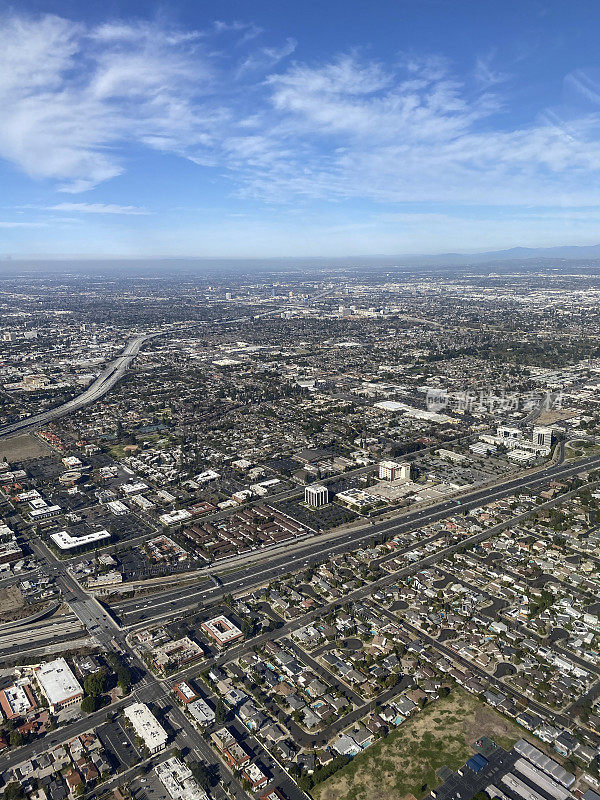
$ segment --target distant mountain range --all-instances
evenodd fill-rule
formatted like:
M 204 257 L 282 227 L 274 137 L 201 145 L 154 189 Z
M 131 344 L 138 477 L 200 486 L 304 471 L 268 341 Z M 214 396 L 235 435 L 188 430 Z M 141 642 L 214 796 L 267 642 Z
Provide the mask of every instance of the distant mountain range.
M 213 275 L 223 272 L 234 273 L 315 270 L 326 268 L 387 268 L 396 267 L 417 268 L 429 267 L 441 269 L 445 268 L 494 265 L 514 268 L 516 261 L 529 270 L 537 265 L 549 267 L 553 261 L 558 269 L 567 262 L 587 262 L 600 261 L 600 244 L 583 246 L 562 246 L 542 248 L 515 247 L 510 249 L 472 253 L 415 254 L 393 255 L 364 255 L 337 257 L 307 257 L 251 258 L 173 257 L 124 258 L 116 256 L 111 258 L 93 258 L 70 256 L 52 258 L 42 257 L 16 258 L 0 257 L 0 274 L 28 273 L 34 270 L 51 273 L 76 273 L 93 274 L 107 271 L 140 275 L 147 273 L 155 274 L 163 272 Z
M 404 260 L 415 262 L 425 262 L 438 265 L 449 264 L 463 264 L 486 263 L 496 261 L 543 259 L 575 260 L 590 259 L 600 259 L 600 244 L 584 246 L 561 246 L 541 248 L 514 247 L 509 249 L 468 254 L 462 253 L 447 253 L 431 255 L 399 256 Z

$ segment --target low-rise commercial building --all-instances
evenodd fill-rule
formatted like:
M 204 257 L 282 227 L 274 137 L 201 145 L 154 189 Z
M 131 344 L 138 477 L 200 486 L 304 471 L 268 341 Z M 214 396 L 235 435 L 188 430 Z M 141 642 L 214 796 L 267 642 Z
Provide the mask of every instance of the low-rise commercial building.
M 80 703 L 83 698 L 83 690 L 69 666 L 64 658 L 59 658 L 53 661 L 41 664 L 34 674 L 42 692 L 48 701 L 51 712 L 55 712 Z
M 131 723 L 137 736 L 142 740 L 144 744 L 151 754 L 159 752 L 165 749 L 168 738 L 166 731 L 158 721 L 146 704 L 137 702 L 129 706 L 124 710 L 124 714 Z
M 221 647 L 227 645 L 243 636 L 242 630 L 235 625 L 223 615 L 219 616 L 201 623 L 202 629 Z
M 108 539 L 112 535 L 106 530 L 102 530 L 90 533 L 83 536 L 75 537 L 71 535 L 68 531 L 61 531 L 50 534 L 50 538 L 59 549 L 64 551 L 86 546 L 92 544 Z

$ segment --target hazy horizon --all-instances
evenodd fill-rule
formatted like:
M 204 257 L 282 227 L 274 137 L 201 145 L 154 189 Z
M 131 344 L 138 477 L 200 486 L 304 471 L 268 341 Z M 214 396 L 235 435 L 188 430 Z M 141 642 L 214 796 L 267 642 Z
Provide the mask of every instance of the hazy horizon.
M 17 6 L 0 8 L 0 186 L 0 252 L 12 257 L 83 258 L 364 258 L 366 254 L 479 253 L 507 248 L 597 244 L 600 225 L 597 188 L 600 169 L 600 78 L 595 31 L 600 11 L 592 2 L 470 2 L 377 0 L 376 4 L 307 1 L 298 7 L 259 0 L 250 7 L 236 0 L 223 0 L 216 8 L 179 0 L 168 8 L 122 0 L 108 8 L 57 0 L 25 0 Z

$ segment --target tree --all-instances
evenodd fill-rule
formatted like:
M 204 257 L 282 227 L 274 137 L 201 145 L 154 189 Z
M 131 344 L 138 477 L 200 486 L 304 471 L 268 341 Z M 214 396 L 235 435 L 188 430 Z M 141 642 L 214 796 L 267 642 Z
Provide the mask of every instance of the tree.
M 95 698 L 102 694 L 106 685 L 107 671 L 103 668 L 96 672 L 88 675 L 84 681 L 84 689 L 86 694 Z
M 192 772 L 193 776 L 200 788 L 206 792 L 210 789 L 211 785 L 210 775 L 205 765 L 198 762 L 194 762 L 189 765 Z
M 13 782 L 7 784 L 5 788 L 2 796 L 3 800 L 20 800 L 25 797 L 24 791 L 21 783 Z
M 92 713 L 97 710 L 98 706 L 98 701 L 96 697 L 89 695 L 84 697 L 81 703 L 81 710 L 87 713 Z
M 23 744 L 23 736 L 20 731 L 14 730 L 10 733 L 10 737 L 9 741 L 11 746 L 15 747 L 19 746 Z
M 220 698 L 216 701 L 215 712 L 215 718 L 217 723 L 222 724 L 226 721 L 227 714 L 227 710 L 224 701 Z

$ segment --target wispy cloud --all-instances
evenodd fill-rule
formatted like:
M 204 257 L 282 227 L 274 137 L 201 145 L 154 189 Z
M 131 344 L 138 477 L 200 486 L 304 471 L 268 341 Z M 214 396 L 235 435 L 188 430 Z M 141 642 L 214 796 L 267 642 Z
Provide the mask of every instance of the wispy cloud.
M 467 82 L 458 78 L 443 59 L 401 58 L 396 69 L 346 55 L 316 66 L 298 64 L 269 77 L 270 101 L 279 124 L 270 126 L 278 135 L 278 148 L 302 153 L 302 162 L 294 166 L 274 154 L 269 170 L 247 170 L 244 192 L 272 200 L 301 195 L 314 198 L 370 198 L 377 201 L 407 202 L 428 201 L 525 205 L 558 201 L 566 205 L 595 204 L 597 200 L 596 182 L 600 164 L 600 118 L 594 109 L 581 109 L 567 118 L 556 110 L 539 110 L 528 125 L 510 128 L 504 115 L 508 99 L 489 87 L 502 81 L 499 73 L 486 66 L 485 87 L 469 90 Z M 479 63 L 480 79 L 484 62 Z
M 15 229 L 24 228 L 36 228 L 47 227 L 48 223 L 43 222 L 23 221 L 25 222 L 13 221 L 0 221 L 0 228 L 6 229 L 10 229 L 15 228 Z
M 51 180 L 66 192 L 82 192 L 126 171 L 132 146 L 180 156 L 199 166 L 220 169 L 239 195 L 280 203 L 300 198 L 338 199 L 359 198 L 382 202 L 440 202 L 521 205 L 596 205 L 600 163 L 600 83 L 591 72 L 576 71 L 567 76 L 564 88 L 577 100 L 568 108 L 532 108 L 529 121 L 511 125 L 511 98 L 506 85 L 507 74 L 496 52 L 480 55 L 469 74 L 458 75 L 444 57 L 400 53 L 393 64 L 352 52 L 331 55 L 318 62 L 303 62 L 293 39 L 264 44 L 265 33 L 250 22 L 216 22 L 205 30 L 184 30 L 160 20 L 109 21 L 90 27 L 56 16 L 34 17 L 12 13 L 0 25 L 0 154 L 34 178 Z M 144 214 L 145 209 L 96 203 L 56 205 L 53 210 L 102 214 Z
M 130 215 L 147 215 L 152 213 L 146 209 L 134 206 L 123 206 L 114 204 L 94 203 L 72 203 L 66 202 L 48 207 L 48 210 L 70 212 L 77 212 L 91 214 Z
M 489 88 L 505 82 L 509 77 L 508 73 L 496 67 L 495 63 L 497 59 L 497 55 L 494 50 L 486 55 L 481 55 L 477 57 L 474 70 L 474 78 L 483 88 Z
M 227 44 L 219 51 L 207 32 L 180 30 L 155 21 L 110 22 L 91 28 L 51 14 L 37 18 L 15 14 L 0 19 L 0 155 L 18 165 L 32 177 L 55 179 L 63 191 L 81 192 L 122 173 L 127 166 L 123 151 L 133 144 L 193 157 L 217 147 L 232 111 L 220 100 L 232 89 L 222 62 Z M 227 30 L 223 25 L 210 35 L 234 37 L 236 44 L 251 41 L 260 31 L 253 26 L 239 25 Z M 288 43 L 281 52 L 260 48 L 265 67 L 292 51 Z M 243 46 L 227 68 L 232 75 L 250 58 Z
M 251 53 L 247 57 L 240 65 L 237 71 L 237 78 L 246 73 L 269 70 L 284 59 L 291 55 L 295 51 L 297 44 L 293 38 L 288 38 L 284 44 L 280 47 L 262 47 Z

